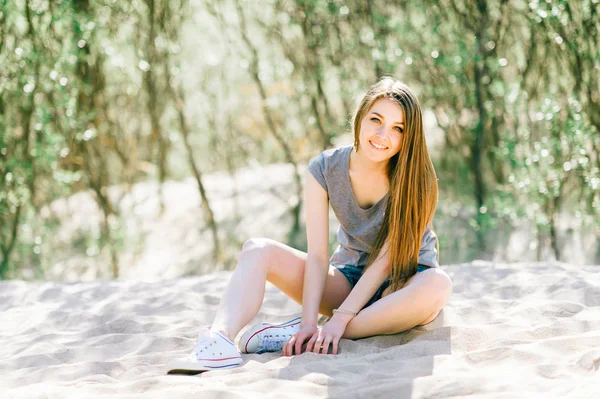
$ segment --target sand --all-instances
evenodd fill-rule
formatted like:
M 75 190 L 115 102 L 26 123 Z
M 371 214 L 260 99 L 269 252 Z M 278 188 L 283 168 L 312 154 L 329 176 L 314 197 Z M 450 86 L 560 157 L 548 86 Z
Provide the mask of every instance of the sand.
M 600 398 L 600 266 L 578 266 L 559 263 L 520 263 L 506 264 L 477 261 L 472 263 L 441 266 L 453 280 L 454 291 L 446 307 L 432 323 L 399 334 L 341 341 L 339 355 L 304 354 L 282 358 L 279 353 L 244 355 L 244 365 L 235 369 L 212 371 L 193 376 L 165 374 L 165 365 L 169 359 L 190 353 L 199 327 L 210 324 L 231 272 L 222 271 L 199 277 L 176 278 L 159 281 L 32 282 L 14 281 L 0 282 L 0 398 L 184 398 L 188 397 L 249 398 L 380 398 Z M 268 282 L 265 302 L 255 321 L 279 322 L 301 314 L 301 307 Z

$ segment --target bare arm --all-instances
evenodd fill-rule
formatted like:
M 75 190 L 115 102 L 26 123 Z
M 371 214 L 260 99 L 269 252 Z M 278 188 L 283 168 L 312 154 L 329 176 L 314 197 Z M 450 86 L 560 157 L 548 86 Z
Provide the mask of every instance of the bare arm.
M 368 301 L 376 291 L 379 286 L 383 283 L 390 274 L 388 247 L 388 242 L 386 241 L 373 265 L 365 272 L 347 298 L 340 307 L 340 308 L 358 312 Z M 438 264 L 436 247 L 437 237 L 429 225 L 424 234 L 421 244 L 418 260 L 421 263 L 433 267 Z
M 389 273 L 389 262 L 387 254 L 388 246 L 386 242 L 375 262 L 363 274 L 356 285 L 343 303 L 339 308 L 355 312 L 359 312 L 372 296 L 380 285 L 384 282 Z M 332 353 L 336 355 L 338 348 L 338 344 L 348 324 L 353 317 L 351 314 L 341 313 L 335 313 L 331 319 L 318 331 L 312 336 L 307 345 L 306 350 L 318 353 L 328 353 L 329 345 L 332 344 Z
M 303 301 L 302 326 L 317 326 L 319 307 L 323 294 L 329 266 L 329 219 L 328 215 L 329 211 L 328 195 L 325 190 L 312 175 L 308 172 L 305 191 L 306 227 L 308 250 L 303 287 Z
M 302 307 L 302 320 L 300 326 L 300 330 L 293 335 L 288 342 L 284 343 L 282 347 L 282 356 L 289 356 L 301 353 L 302 346 L 306 340 L 311 338 L 318 330 L 318 320 L 319 306 L 323 295 L 329 267 L 329 198 L 326 190 L 309 171 L 306 178 L 305 193 L 306 227 L 308 250 L 304 273 Z
M 366 270 L 348 296 L 340 306 L 341 309 L 347 310 L 358 313 L 374 294 L 383 283 L 389 275 L 389 268 L 388 245 L 387 240 L 380 252 L 378 257 L 371 266 Z M 335 313 L 334 317 L 339 318 L 340 316 L 345 320 L 351 320 L 344 314 Z

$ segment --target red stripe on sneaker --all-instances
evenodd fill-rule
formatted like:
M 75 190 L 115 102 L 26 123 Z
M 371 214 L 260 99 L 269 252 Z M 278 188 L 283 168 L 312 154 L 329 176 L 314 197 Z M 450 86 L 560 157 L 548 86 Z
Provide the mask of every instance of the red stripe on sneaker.
M 245 344 L 244 348 L 246 353 L 248 352 L 248 351 L 247 347 L 249 342 L 253 337 L 262 332 L 268 329 L 275 328 L 285 327 L 298 325 L 299 324 L 302 322 L 300 321 L 297 322 L 292 324 L 286 325 L 285 324 L 281 325 L 275 325 L 266 327 L 260 330 L 259 330 L 249 337 Z

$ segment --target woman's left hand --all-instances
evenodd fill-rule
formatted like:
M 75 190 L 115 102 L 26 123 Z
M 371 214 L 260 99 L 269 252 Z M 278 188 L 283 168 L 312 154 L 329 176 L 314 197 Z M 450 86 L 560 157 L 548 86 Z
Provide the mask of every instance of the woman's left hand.
M 347 323 L 341 319 L 332 318 L 324 325 L 317 330 L 307 344 L 305 351 L 310 352 L 328 354 L 329 346 L 332 345 L 332 354 L 337 354 L 339 341 L 341 338 L 346 328 Z

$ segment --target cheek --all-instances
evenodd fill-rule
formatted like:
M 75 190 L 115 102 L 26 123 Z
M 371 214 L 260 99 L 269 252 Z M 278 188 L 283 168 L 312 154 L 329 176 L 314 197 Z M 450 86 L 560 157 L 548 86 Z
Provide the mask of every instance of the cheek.
M 360 136 L 367 136 L 370 128 L 369 122 L 368 124 L 366 121 L 363 121 L 360 126 Z

